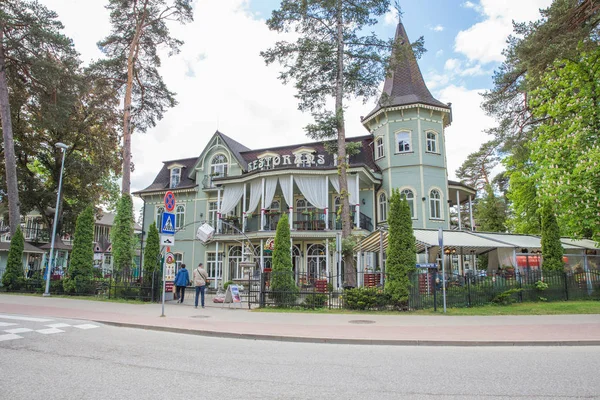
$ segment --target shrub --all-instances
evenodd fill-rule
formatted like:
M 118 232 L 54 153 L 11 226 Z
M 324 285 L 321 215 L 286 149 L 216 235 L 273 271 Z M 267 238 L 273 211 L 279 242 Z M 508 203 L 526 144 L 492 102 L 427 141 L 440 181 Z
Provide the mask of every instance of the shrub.
M 228 281 L 224 283 L 223 286 L 223 290 L 227 290 L 228 286 L 229 286 L 233 284 L 235 283 L 232 281 Z
M 515 302 L 515 299 L 512 295 L 520 292 L 524 289 L 518 288 L 514 288 L 505 291 L 495 296 L 492 300 L 493 303 L 503 305 L 507 305 L 511 304 Z
M 95 294 L 96 290 L 96 286 L 93 280 L 80 275 L 79 275 L 74 278 L 66 278 L 62 280 L 64 292 L 68 294 L 81 295 L 91 295 Z
M 378 288 L 353 288 L 353 289 L 344 290 L 343 303 L 344 308 L 352 310 L 365 310 L 384 307 L 390 303 L 389 295 Z
M 303 308 L 312 309 L 319 308 L 323 308 L 327 305 L 328 297 L 326 294 L 320 293 L 312 293 L 307 295 L 304 301 L 301 305 Z

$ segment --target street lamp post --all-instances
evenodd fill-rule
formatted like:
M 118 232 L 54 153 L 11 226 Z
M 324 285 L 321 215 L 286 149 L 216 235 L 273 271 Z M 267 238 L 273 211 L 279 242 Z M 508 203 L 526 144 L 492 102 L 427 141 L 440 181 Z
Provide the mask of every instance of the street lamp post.
M 59 205 L 61 193 L 62 181 L 64 165 L 66 150 L 69 147 L 65 144 L 60 142 L 55 144 L 55 147 L 60 148 L 62 152 L 62 160 L 60 173 L 56 205 L 52 232 L 50 254 L 46 274 L 46 286 L 45 291 L 43 297 L 50 296 L 49 288 L 50 290 L 50 282 L 51 272 L 53 261 L 54 249 L 58 215 Z

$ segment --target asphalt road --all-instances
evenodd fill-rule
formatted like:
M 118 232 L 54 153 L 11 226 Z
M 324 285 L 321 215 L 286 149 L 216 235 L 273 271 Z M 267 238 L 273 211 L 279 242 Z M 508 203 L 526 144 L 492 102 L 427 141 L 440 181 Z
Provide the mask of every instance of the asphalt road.
M 600 399 L 600 347 L 428 347 L 376 346 L 288 343 L 215 338 L 113 327 L 89 322 L 58 319 L 39 321 L 8 319 L 0 314 L 0 399 L 7 399 L 275 399 L 530 399 Z

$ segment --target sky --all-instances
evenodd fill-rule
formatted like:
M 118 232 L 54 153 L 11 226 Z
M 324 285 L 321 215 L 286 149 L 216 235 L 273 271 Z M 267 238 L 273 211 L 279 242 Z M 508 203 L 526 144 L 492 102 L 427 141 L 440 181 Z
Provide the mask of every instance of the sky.
M 135 170 L 132 176 L 132 192 L 149 186 L 161 168 L 163 161 L 199 156 L 210 138 L 218 130 L 250 148 L 256 149 L 310 142 L 302 128 L 312 121 L 310 115 L 298 111 L 293 85 L 285 85 L 277 78 L 281 68 L 276 63 L 267 67 L 258 53 L 271 47 L 281 36 L 267 28 L 265 22 L 281 2 L 274 0 L 194 0 L 194 22 L 183 26 L 171 25 L 171 34 L 185 42 L 179 55 L 163 59 L 160 71 L 169 89 L 177 93 L 178 105 L 168 111 L 154 129 L 132 135 L 132 150 Z M 452 103 L 453 123 L 445 130 L 449 179 L 455 178 L 455 172 L 468 155 L 489 139 L 484 131 L 496 123 L 481 110 L 481 94 L 492 87 L 492 76 L 503 60 L 502 51 L 512 30 L 512 21 L 523 22 L 540 19 L 539 9 L 548 7 L 552 0 L 401 0 L 402 19 L 411 42 L 423 35 L 427 51 L 418 62 L 430 92 L 440 101 Z M 85 64 L 103 57 L 95 44 L 110 32 L 109 16 L 105 6 L 109 0 L 38 0 L 50 9 L 55 11 Z M 364 104 L 362 100 L 350 101 L 345 115 L 347 136 L 361 136 L 369 133 L 360 123 L 360 116 L 367 114 L 375 106 L 375 98 Z M 393 38 L 397 21 L 396 13 L 390 10 L 373 29 L 382 39 Z

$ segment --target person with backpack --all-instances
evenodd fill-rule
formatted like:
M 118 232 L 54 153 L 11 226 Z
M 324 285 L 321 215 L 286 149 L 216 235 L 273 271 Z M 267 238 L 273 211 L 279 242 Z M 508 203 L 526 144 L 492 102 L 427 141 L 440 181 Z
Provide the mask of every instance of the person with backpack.
M 195 287 L 195 308 L 199 307 L 198 306 L 198 300 L 200 294 L 201 296 L 201 307 L 204 308 L 205 306 L 205 289 L 208 282 L 208 276 L 207 272 L 203 268 L 203 264 L 199 263 L 198 267 L 193 271 L 193 280 Z
M 178 303 L 183 303 L 184 301 L 185 291 L 186 287 L 189 283 L 189 274 L 186 268 L 186 264 L 181 264 L 181 269 L 177 272 L 174 283 L 176 287 L 176 293 L 179 298 Z

